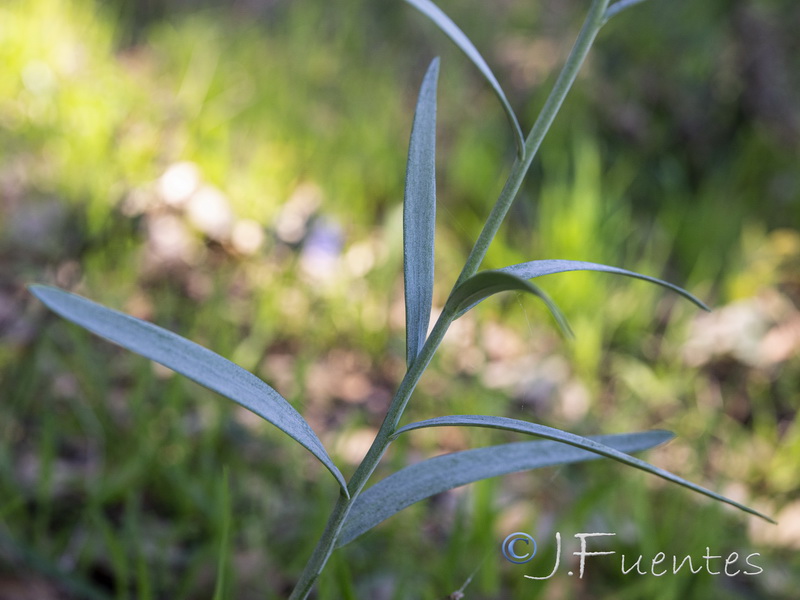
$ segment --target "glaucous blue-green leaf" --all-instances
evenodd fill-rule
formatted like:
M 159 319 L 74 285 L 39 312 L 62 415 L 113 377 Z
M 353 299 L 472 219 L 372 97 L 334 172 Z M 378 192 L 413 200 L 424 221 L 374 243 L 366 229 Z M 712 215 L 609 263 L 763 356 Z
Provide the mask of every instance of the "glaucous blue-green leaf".
M 343 546 L 386 519 L 415 503 L 439 493 L 477 481 L 514 472 L 592 460 L 601 458 L 598 454 L 553 441 L 537 441 L 533 442 L 516 442 L 458 452 L 432 458 L 404 468 L 377 483 L 356 498 L 337 542 L 338 546 Z M 647 432 L 598 436 L 589 438 L 619 451 L 627 453 L 645 450 L 666 442 L 674 436 L 668 431 L 649 431 Z
M 435 418 L 407 425 L 396 431 L 395 436 L 415 429 L 446 426 L 469 426 L 499 429 L 523 433 L 568 444 L 612 459 L 655 475 L 709 497 L 728 504 L 773 523 L 770 518 L 746 506 L 683 479 L 667 471 L 640 460 L 595 440 L 542 425 L 510 418 L 478 415 L 456 415 Z
M 410 4 L 434 22 L 467 56 L 479 70 L 490 85 L 501 103 L 513 132 L 519 157 L 523 159 L 525 152 L 524 137 L 517 118 L 499 83 L 486 62 L 463 31 L 439 8 L 431 0 L 405 0 Z
M 439 58 L 432 61 L 421 85 L 411 133 L 406 174 L 403 213 L 403 238 L 407 365 L 411 364 L 421 349 L 426 338 L 431 311 L 434 279 L 434 249 L 436 200 L 435 169 L 436 92 L 439 67 Z
M 319 439 L 301 415 L 276 391 L 251 373 L 213 352 L 176 334 L 150 323 L 100 305 L 77 295 L 50 286 L 32 285 L 29 289 L 36 297 L 57 314 L 106 339 L 165 366 L 234 401 L 273 424 L 314 454 L 335 477 L 344 493 L 348 493 L 344 477 L 333 463 Z
M 453 312 L 456 318 L 460 317 L 483 300 L 494 294 L 506 291 L 521 291 L 533 294 L 540 298 L 550 311 L 564 333 L 571 336 L 572 332 L 566 319 L 555 303 L 539 288 L 525 279 L 501 270 L 488 270 L 479 272 L 467 279 L 453 291 L 445 306 L 444 310 Z
M 704 310 L 710 310 L 703 302 L 682 288 L 668 282 L 652 277 L 616 267 L 591 262 L 568 260 L 539 260 L 522 263 L 502 268 L 497 270 L 525 279 L 530 279 L 545 275 L 571 271 L 594 271 L 618 274 L 640 279 L 668 288 L 686 298 Z

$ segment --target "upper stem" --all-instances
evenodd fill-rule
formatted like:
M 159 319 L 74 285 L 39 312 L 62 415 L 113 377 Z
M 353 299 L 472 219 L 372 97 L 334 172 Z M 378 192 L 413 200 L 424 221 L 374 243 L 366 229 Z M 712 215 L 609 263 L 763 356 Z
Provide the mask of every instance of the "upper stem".
M 348 483 L 350 498 L 340 495 L 317 545 L 291 595 L 289 600 L 304 600 L 310 592 L 333 550 L 340 531 L 355 500 L 378 464 L 391 441 L 400 419 L 414 389 L 437 349 L 455 315 L 445 310 L 440 316 L 417 357 L 411 364 L 399 386 L 377 435 L 370 448 Z M 525 142 L 525 155 L 523 159 L 517 157 L 512 165 L 509 177 L 480 234 L 453 289 L 476 272 L 513 201 L 530 166 L 532 161 L 575 79 L 602 24 L 609 0 L 593 0 L 587 17 L 569 56 L 546 102 Z
M 509 176 L 476 242 L 471 251 L 454 288 L 476 273 L 487 251 L 521 186 L 523 180 L 538 150 L 575 80 L 596 36 L 604 22 L 604 15 L 610 0 L 593 0 L 592 4 L 574 45 L 544 105 L 525 142 L 525 152 L 524 159 L 517 158 L 512 165 Z

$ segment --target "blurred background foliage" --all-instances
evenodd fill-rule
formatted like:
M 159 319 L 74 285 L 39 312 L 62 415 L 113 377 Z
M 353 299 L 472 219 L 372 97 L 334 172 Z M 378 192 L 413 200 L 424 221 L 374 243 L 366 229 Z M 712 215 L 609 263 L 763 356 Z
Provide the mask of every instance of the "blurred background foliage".
M 29 282 L 51 282 L 177 331 L 258 373 L 302 411 L 348 474 L 365 453 L 403 370 L 401 208 L 405 153 L 417 86 L 429 58 L 441 54 L 436 300 L 439 308 L 502 184 L 514 147 L 496 100 L 464 58 L 430 23 L 400 1 L 238 0 L 233 2 L 6 0 L 0 12 L 0 598 L 210 598 L 221 571 L 226 598 L 280 598 L 289 591 L 324 524 L 335 486 L 307 454 L 250 416 L 194 385 L 50 316 L 24 289 Z M 800 427 L 796 415 L 800 377 L 800 74 L 800 5 L 792 0 L 651 1 L 617 16 L 601 35 L 486 263 L 491 268 L 534 258 L 577 258 L 622 266 L 683 284 L 715 308 L 709 315 L 646 283 L 591 274 L 565 274 L 540 280 L 571 320 L 577 339 L 566 342 L 534 300 L 510 295 L 487 303 L 456 323 L 410 406 L 409 419 L 456 413 L 485 413 L 529 419 L 584 434 L 663 428 L 677 432 L 677 440 L 647 455 L 655 463 L 777 517 L 772 527 L 616 465 L 599 463 L 510 476 L 453 491 L 413 507 L 335 554 L 318 587 L 318 598 L 443 598 L 463 588 L 466 598 L 794 598 L 800 581 Z M 482 50 L 526 125 L 530 127 L 578 28 L 587 1 L 440 2 Z M 628 555 L 761 554 L 759 576 L 621 576 L 617 562 L 595 559 L 583 581 L 561 574 L 540 583 L 522 578 L 552 565 L 554 531 L 561 531 L 570 565 L 574 531 L 616 531 L 615 549 Z M 391 449 L 381 474 L 434 454 L 512 439 L 496 432 L 418 431 Z M 542 559 L 521 567 L 504 562 L 497 547 L 508 532 L 526 530 L 540 540 Z

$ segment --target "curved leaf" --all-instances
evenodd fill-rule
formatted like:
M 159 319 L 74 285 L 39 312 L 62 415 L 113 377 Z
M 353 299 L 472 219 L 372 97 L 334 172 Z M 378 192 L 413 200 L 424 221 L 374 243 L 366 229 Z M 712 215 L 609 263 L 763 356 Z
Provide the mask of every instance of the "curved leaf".
M 606 10 L 603 16 L 603 22 L 604 24 L 611 18 L 617 14 L 637 4 L 644 2 L 645 0 L 618 0 L 609 6 Z
M 302 416 L 276 391 L 251 373 L 213 352 L 176 334 L 150 323 L 105 307 L 77 295 L 49 286 L 33 285 L 28 288 L 36 297 L 57 314 L 106 339 L 165 366 L 234 401 L 270 422 L 306 448 L 320 460 L 334 476 L 344 493 L 348 494 L 344 477 L 329 457 L 321 442 Z
M 403 433 L 420 428 L 447 426 L 470 426 L 492 428 L 524 433 L 568 444 L 609 458 L 655 475 L 709 497 L 736 507 L 746 512 L 760 517 L 774 523 L 770 518 L 750 508 L 683 479 L 667 471 L 654 466 L 592 439 L 538 424 L 509 418 L 478 415 L 456 415 L 435 418 L 407 425 L 396 431 L 395 437 Z
M 498 81 L 483 58 L 463 31 L 439 8 L 431 0 L 405 0 L 426 16 L 461 49 L 479 70 L 490 85 L 501 103 L 513 132 L 520 160 L 525 157 L 525 141 L 517 118 Z
M 607 265 L 582 261 L 550 259 L 552 260 L 539 260 L 522 263 L 498 269 L 498 271 L 514 275 L 524 279 L 530 279 L 545 275 L 571 271 L 591 271 L 606 272 L 623 275 L 651 282 L 670 289 L 686 298 L 704 310 L 710 311 L 707 305 L 684 289 L 665 281 L 631 271 Z
M 343 546 L 394 514 L 415 503 L 436 494 L 477 481 L 510 473 L 558 465 L 600 459 L 597 454 L 553 441 L 537 441 L 533 442 L 516 442 L 458 452 L 432 458 L 404 468 L 377 483 L 356 498 L 336 545 Z M 638 433 L 598 436 L 590 439 L 624 452 L 635 452 L 645 450 L 668 441 L 674 435 L 665 431 L 650 431 Z
M 407 363 L 409 367 L 422 347 L 426 338 L 431 311 L 434 279 L 434 248 L 436 199 L 435 173 L 436 88 L 439 69 L 439 58 L 432 61 L 422 82 L 411 133 L 406 174 L 403 213 L 403 240 Z
M 477 273 L 465 281 L 453 291 L 445 306 L 445 311 L 452 310 L 455 314 L 454 318 L 458 318 L 489 296 L 506 291 L 522 291 L 536 295 L 544 302 L 565 334 L 571 336 L 572 332 L 566 319 L 555 303 L 539 288 L 525 279 L 501 270 L 488 270 Z

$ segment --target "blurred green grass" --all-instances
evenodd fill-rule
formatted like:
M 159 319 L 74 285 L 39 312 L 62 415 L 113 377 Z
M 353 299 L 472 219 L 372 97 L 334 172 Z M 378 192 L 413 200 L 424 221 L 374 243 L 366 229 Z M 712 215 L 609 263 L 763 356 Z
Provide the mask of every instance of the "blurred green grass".
M 0 8 L 0 333 L 0 597 L 37 593 L 37 597 L 210 598 L 224 541 L 223 467 L 229 472 L 232 524 L 227 593 L 236 598 L 285 596 L 323 526 L 336 489 L 304 452 L 214 395 L 48 316 L 23 290 L 26 282 L 52 282 L 173 329 L 260 374 L 302 411 L 349 475 L 381 418 L 403 365 L 400 212 L 404 160 L 418 78 L 432 53 L 444 56 L 440 98 L 440 199 L 436 302 L 440 305 L 499 188 L 513 148 L 498 106 L 459 54 L 414 12 L 397 3 L 350 2 L 348 12 L 316 1 L 188 10 L 151 3 L 152 16 L 123 4 L 11 0 Z M 792 94 L 798 95 L 789 27 L 792 3 L 672 5 L 654 0 L 612 22 L 547 142 L 507 226 L 486 257 L 490 268 L 539 257 L 595 260 L 667 277 L 719 307 L 711 317 L 640 282 L 576 273 L 540 280 L 569 315 L 577 340 L 560 340 L 542 308 L 515 295 L 485 305 L 457 324 L 410 406 L 409 419 L 452 413 L 485 413 L 531 419 L 585 434 L 665 427 L 680 437 L 648 458 L 688 478 L 777 515 L 782 524 L 772 529 L 620 467 L 596 463 L 487 481 L 411 508 L 336 554 L 319 585 L 319 598 L 438 598 L 457 591 L 475 571 L 467 598 L 791 598 L 796 585 L 799 429 L 797 424 L 800 182 Z M 516 529 L 550 540 L 554 531 L 616 530 L 627 554 L 762 552 L 765 573 L 757 577 L 636 577 L 598 566 L 584 582 L 563 576 L 535 584 L 499 555 L 499 542 Z M 504 3 L 490 12 L 476 3 L 443 5 L 485 52 L 529 124 L 580 15 L 581 3 Z M 391 448 L 382 474 L 425 456 L 508 439 L 497 433 L 421 432 Z M 753 80 L 766 52 L 770 81 Z M 763 30 L 785 42 L 767 45 Z M 201 218 L 216 206 L 217 221 Z

